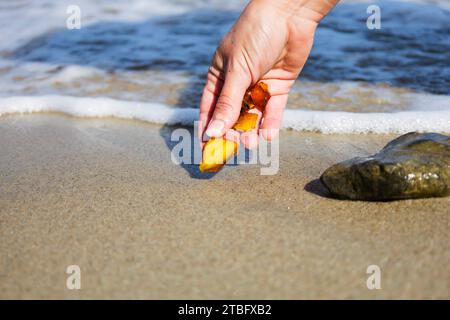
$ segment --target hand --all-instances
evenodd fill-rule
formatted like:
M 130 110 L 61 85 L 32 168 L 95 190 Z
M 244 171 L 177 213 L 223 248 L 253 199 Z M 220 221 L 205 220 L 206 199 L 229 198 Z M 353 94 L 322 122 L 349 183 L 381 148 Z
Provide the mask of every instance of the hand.
M 214 55 L 208 74 L 200 105 L 200 133 L 202 138 L 207 126 L 206 134 L 210 137 L 217 137 L 222 136 L 230 130 L 239 116 L 242 100 L 246 90 L 250 85 L 260 81 L 267 83 L 272 96 L 265 110 L 264 115 L 260 114 L 259 119 L 263 118 L 261 129 L 263 137 L 267 140 L 274 139 L 281 125 L 283 112 L 287 102 L 289 92 L 305 63 L 309 55 L 312 46 L 314 33 L 318 23 L 332 8 L 339 0 L 253 0 L 248 5 L 230 31 L 224 38 Z M 257 129 L 243 133 L 240 138 L 247 148 L 254 148 L 258 145 L 259 124 Z

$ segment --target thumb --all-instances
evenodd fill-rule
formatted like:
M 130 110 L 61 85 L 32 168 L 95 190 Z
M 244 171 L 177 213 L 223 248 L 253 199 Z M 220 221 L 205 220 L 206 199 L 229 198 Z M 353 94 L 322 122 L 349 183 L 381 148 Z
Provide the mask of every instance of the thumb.
M 232 127 L 239 117 L 240 112 L 244 95 L 251 83 L 251 79 L 245 72 L 239 71 L 228 71 L 219 97 L 216 104 L 212 118 L 205 133 L 210 137 L 220 137 L 224 135 L 226 131 Z

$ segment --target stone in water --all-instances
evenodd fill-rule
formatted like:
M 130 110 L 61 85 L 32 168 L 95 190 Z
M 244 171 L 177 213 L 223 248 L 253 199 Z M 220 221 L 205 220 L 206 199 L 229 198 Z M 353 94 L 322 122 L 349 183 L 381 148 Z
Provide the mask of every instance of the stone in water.
M 435 133 L 416 133 L 412 132 L 401 136 L 389 143 L 378 153 L 368 157 L 358 157 L 333 165 L 324 172 L 320 179 L 334 197 L 343 199 L 360 200 L 381 200 L 381 201 L 402 199 L 449 196 L 450 192 L 450 137 Z

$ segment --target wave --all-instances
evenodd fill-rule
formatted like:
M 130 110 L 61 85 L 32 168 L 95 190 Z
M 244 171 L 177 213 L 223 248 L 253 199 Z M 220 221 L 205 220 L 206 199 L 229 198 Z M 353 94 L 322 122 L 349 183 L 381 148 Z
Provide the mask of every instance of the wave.
M 192 126 L 198 117 L 198 109 L 190 108 L 174 108 L 158 103 L 148 103 L 117 100 L 103 97 L 95 98 L 50 95 L 52 96 L 21 96 L 0 98 L 0 116 L 11 114 L 25 114 L 41 112 L 58 112 L 77 117 L 110 117 L 139 120 L 159 124 Z M 328 134 L 343 133 L 404 133 L 412 131 L 417 131 L 421 132 L 430 131 L 446 133 L 450 132 L 450 110 L 418 111 L 406 111 L 390 113 L 361 113 L 345 112 L 300 110 L 286 109 L 284 117 L 283 128 L 291 129 L 299 131 L 315 131 Z

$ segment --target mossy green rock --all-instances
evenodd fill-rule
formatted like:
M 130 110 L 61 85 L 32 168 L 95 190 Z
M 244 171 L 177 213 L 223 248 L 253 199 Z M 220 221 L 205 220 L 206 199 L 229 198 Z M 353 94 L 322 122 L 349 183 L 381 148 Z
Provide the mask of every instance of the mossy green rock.
M 450 137 L 435 133 L 427 133 L 421 134 L 412 132 L 401 136 L 387 144 L 379 153 L 368 157 L 357 157 L 334 165 L 326 170 L 322 175 L 320 179 L 333 196 L 344 199 L 361 200 L 379 200 L 383 201 L 401 199 L 449 196 L 450 192 Z

